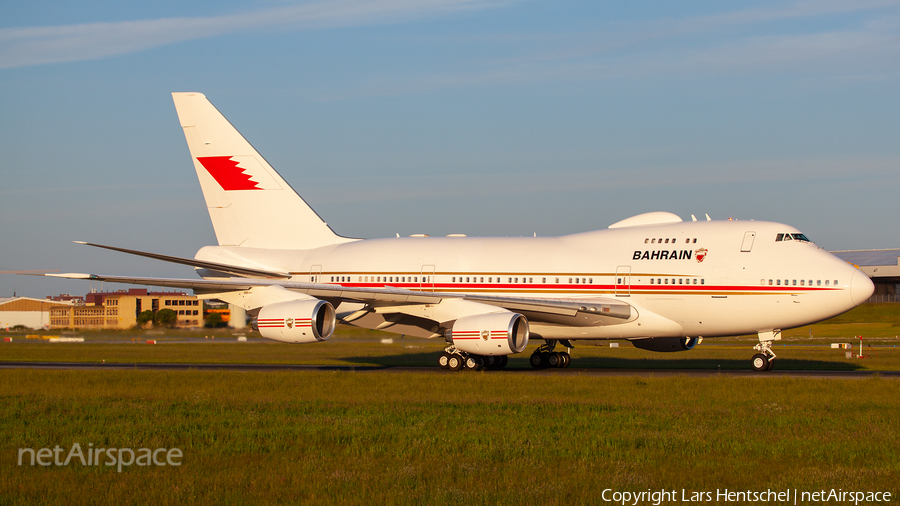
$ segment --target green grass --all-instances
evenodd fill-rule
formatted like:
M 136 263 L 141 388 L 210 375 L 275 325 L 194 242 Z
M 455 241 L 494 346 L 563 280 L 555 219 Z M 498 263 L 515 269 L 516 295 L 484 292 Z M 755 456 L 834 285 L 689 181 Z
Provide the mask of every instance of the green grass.
M 156 503 L 227 504 L 284 503 L 355 504 L 595 504 L 602 489 L 639 491 L 648 489 L 705 490 L 827 489 L 897 491 L 900 474 L 900 382 L 885 379 L 833 380 L 794 378 L 694 378 L 681 376 L 661 378 L 531 375 L 512 372 L 460 374 L 341 372 L 76 371 L 1 370 L 0 379 L 0 504 Z M 181 468 L 126 468 L 121 474 L 110 468 L 16 466 L 17 448 L 68 447 L 74 442 L 110 447 L 181 448 L 185 454 Z

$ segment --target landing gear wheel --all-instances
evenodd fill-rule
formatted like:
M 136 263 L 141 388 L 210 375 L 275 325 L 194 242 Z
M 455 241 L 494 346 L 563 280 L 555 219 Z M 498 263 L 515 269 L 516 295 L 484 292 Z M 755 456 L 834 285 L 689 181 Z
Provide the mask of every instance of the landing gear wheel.
M 449 370 L 454 371 L 459 371 L 464 365 L 464 361 L 462 356 L 458 354 L 451 354 L 448 360 L 448 366 Z
M 448 369 L 449 367 L 448 362 L 449 364 L 450 353 L 444 352 L 442 352 L 440 356 L 438 358 L 438 365 L 443 369 Z
M 571 357 L 569 353 L 565 352 L 561 353 L 561 355 L 563 359 L 563 363 L 562 368 L 567 368 L 570 366 L 571 362 Z
M 554 368 L 560 368 L 561 366 L 562 360 L 559 353 L 554 352 L 548 354 L 546 363 L 549 367 Z
M 769 359 L 768 361 L 768 365 L 766 371 L 771 371 L 774 367 L 774 361 L 773 359 Z
M 543 359 L 541 353 L 533 353 L 530 358 L 530 363 L 533 368 L 538 369 L 543 368 Z
M 769 370 L 771 366 L 771 362 L 765 354 L 759 353 L 752 356 L 752 366 L 755 371 L 760 371 L 760 372 Z
M 507 365 L 509 360 L 509 356 L 501 356 L 496 364 L 496 370 L 500 370 L 504 369 Z
M 466 358 L 464 362 L 466 368 L 472 370 L 476 371 L 482 369 L 484 362 L 480 357 L 472 355 Z

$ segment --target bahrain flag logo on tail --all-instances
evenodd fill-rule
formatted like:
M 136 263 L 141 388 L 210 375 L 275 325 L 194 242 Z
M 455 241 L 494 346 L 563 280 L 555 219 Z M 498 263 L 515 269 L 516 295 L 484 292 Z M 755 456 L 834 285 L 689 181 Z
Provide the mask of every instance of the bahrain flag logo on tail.
M 254 156 L 210 156 L 196 158 L 200 163 L 225 191 L 282 189 L 281 187 Z

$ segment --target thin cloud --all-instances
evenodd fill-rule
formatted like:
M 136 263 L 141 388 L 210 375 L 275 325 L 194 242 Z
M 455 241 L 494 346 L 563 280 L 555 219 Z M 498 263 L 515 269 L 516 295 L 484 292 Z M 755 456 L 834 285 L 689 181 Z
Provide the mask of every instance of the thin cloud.
M 489 55 L 454 72 L 394 74 L 368 77 L 351 88 L 322 90 L 317 96 L 324 101 L 370 96 L 426 93 L 445 88 L 552 81 L 588 81 L 653 77 L 692 78 L 751 75 L 812 73 L 821 78 L 880 80 L 897 77 L 897 65 L 900 61 L 900 0 L 801 2 L 770 9 L 753 9 L 687 18 L 643 21 L 612 27 L 598 26 L 594 33 L 493 35 L 496 41 L 510 48 L 505 55 Z M 771 25 L 786 20 L 815 21 L 822 18 L 835 19 L 827 28 L 803 27 L 784 33 L 784 26 L 773 29 Z M 461 41 L 469 41 L 473 36 L 464 36 Z
M 0 28 L 0 69 L 64 62 L 99 59 L 111 56 L 132 53 L 184 41 L 208 38 L 236 32 L 265 29 L 318 29 L 342 26 L 366 25 L 402 22 L 445 14 L 494 8 L 511 3 L 509 1 L 485 0 L 333 0 L 244 13 L 208 17 L 176 18 L 70 25 L 51 27 Z

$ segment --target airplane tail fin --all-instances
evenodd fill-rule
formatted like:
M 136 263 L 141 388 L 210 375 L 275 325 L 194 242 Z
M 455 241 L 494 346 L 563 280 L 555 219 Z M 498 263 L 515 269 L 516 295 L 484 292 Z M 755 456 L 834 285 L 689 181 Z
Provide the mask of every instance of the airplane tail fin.
M 179 120 L 186 138 L 219 245 L 277 249 L 308 249 L 350 241 L 337 235 L 206 98 L 202 93 L 172 93 Z

